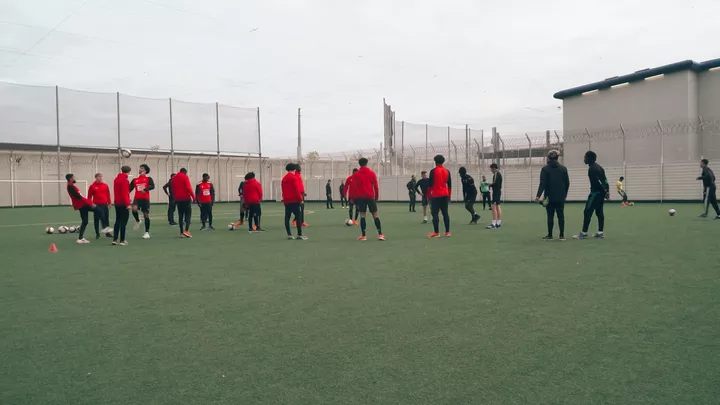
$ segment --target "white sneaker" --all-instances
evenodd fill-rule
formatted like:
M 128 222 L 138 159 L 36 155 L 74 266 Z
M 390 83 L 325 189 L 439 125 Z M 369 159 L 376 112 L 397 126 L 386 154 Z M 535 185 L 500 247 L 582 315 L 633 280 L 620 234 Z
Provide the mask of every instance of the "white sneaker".
M 127 246 L 128 244 L 128 242 L 127 241 L 126 241 L 119 242 L 119 245 L 122 246 Z
M 145 239 L 150 239 L 150 235 L 149 232 L 145 232 L 142 238 Z
M 134 230 L 138 230 L 140 227 L 140 222 L 138 221 L 134 224 L 133 228 Z
M 75 242 L 78 244 L 88 244 L 89 242 L 89 241 L 83 238 L 84 239 L 79 239 Z
M 112 233 L 114 230 L 115 229 L 108 227 L 106 227 L 102 229 L 101 233 L 108 234 L 108 233 Z

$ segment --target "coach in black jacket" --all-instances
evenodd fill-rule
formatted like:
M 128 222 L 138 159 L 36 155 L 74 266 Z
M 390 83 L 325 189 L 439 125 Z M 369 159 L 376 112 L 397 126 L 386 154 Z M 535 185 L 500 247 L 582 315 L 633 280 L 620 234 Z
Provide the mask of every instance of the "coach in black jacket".
M 543 239 L 552 241 L 553 237 L 554 216 L 557 212 L 559 231 L 560 231 L 559 240 L 565 240 L 564 230 L 565 228 L 564 207 L 569 189 L 570 183 L 567 168 L 562 165 L 558 162 L 559 154 L 558 150 L 551 150 L 548 155 L 548 163 L 542 168 L 540 176 L 540 182 L 535 201 L 540 202 L 544 193 L 545 199 L 542 204 L 546 206 L 548 233 Z

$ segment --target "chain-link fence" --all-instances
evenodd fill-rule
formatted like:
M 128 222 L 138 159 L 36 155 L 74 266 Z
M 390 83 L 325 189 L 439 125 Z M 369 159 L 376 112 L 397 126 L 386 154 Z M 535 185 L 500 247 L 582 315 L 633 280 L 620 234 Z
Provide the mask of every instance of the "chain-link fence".
M 192 103 L 168 99 L 152 99 L 129 96 L 118 93 L 97 93 L 73 90 L 57 87 L 28 86 L 0 82 L 0 143 L 54 146 L 60 150 L 64 147 L 80 147 L 118 150 L 125 148 L 135 151 L 154 151 L 206 153 L 219 155 L 234 154 L 261 156 L 261 146 L 259 108 L 240 108 L 222 105 L 218 103 L 210 104 Z

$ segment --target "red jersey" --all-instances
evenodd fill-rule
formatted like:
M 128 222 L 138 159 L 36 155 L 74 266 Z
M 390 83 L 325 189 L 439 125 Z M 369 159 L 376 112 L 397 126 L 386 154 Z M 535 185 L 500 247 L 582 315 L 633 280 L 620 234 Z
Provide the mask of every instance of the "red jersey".
M 92 201 L 95 205 L 107 205 L 111 203 L 111 199 L 110 192 L 108 185 L 103 182 L 99 182 L 95 181 L 89 186 L 88 193 L 88 199 Z
M 301 172 L 297 172 L 296 170 L 295 175 L 299 183 L 301 192 L 304 199 L 305 193 L 304 183 Z
M 444 166 L 437 166 L 429 172 L 429 183 L 428 192 L 430 198 L 443 197 L 447 197 L 451 196 L 451 179 L 449 171 Z
M 376 174 L 366 166 L 362 166 L 357 172 L 352 175 L 351 184 L 351 194 L 354 199 L 370 199 L 379 200 L 379 186 Z
M 78 210 L 86 206 L 92 206 L 92 202 L 87 198 L 83 197 L 75 183 L 69 182 L 67 184 L 67 191 L 70 197 L 72 203 L 72 207 L 76 210 Z
M 151 177 L 150 177 L 143 174 L 132 180 L 131 184 L 131 188 L 135 190 L 135 194 L 134 198 L 137 200 L 150 200 L 150 191 L 154 189 L 154 183 Z
M 197 199 L 198 203 L 214 203 L 215 199 L 215 192 L 213 184 L 210 182 L 201 181 L 201 182 L 197 184 L 195 192 Z
M 174 198 L 176 202 L 181 202 L 192 201 L 196 198 L 191 185 L 189 177 L 183 172 L 178 172 L 171 180 L 171 188 Z
M 246 180 L 243 188 L 243 195 L 244 203 L 249 205 L 252 204 L 258 204 L 262 201 L 263 193 L 262 186 L 255 178 Z
M 281 179 L 282 201 L 285 205 L 295 203 L 301 203 L 303 200 L 303 187 L 301 179 L 293 172 L 289 172 Z
M 130 192 L 129 188 L 128 173 L 119 173 L 116 177 L 113 182 L 114 204 L 117 206 L 122 206 L 126 207 L 131 205 Z
M 352 175 L 351 175 L 346 178 L 345 183 L 345 188 L 344 190 L 346 197 L 350 200 L 354 199 L 351 193 L 352 187 Z

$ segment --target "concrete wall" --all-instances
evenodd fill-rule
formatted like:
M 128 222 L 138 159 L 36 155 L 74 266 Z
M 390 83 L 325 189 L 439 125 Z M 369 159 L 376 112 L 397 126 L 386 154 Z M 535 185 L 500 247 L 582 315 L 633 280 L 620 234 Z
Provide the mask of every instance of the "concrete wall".
M 564 109 L 565 154 L 568 167 L 582 165 L 581 155 L 590 148 L 599 154 L 599 160 L 608 165 L 621 165 L 625 162 L 637 164 L 653 164 L 662 162 L 679 162 L 699 159 L 701 146 L 700 136 L 694 131 L 672 134 L 664 138 L 638 133 L 659 120 L 661 126 L 672 126 L 680 122 L 697 122 L 700 113 L 699 106 L 705 99 L 713 99 L 718 96 L 718 90 L 704 91 L 699 97 L 698 90 L 704 88 L 695 72 L 689 70 L 671 74 L 657 76 L 643 80 L 563 99 Z M 621 125 L 631 134 L 625 137 L 624 156 Z M 589 133 L 587 139 L 581 140 L 576 134 Z M 711 76 L 717 72 L 707 72 Z
M 699 101 L 699 114 L 704 121 L 709 121 L 714 128 L 720 127 L 720 67 L 713 70 L 702 72 L 699 75 L 698 97 Z M 716 133 L 710 133 L 702 137 L 702 150 L 703 156 L 712 159 L 720 159 L 720 134 Z

